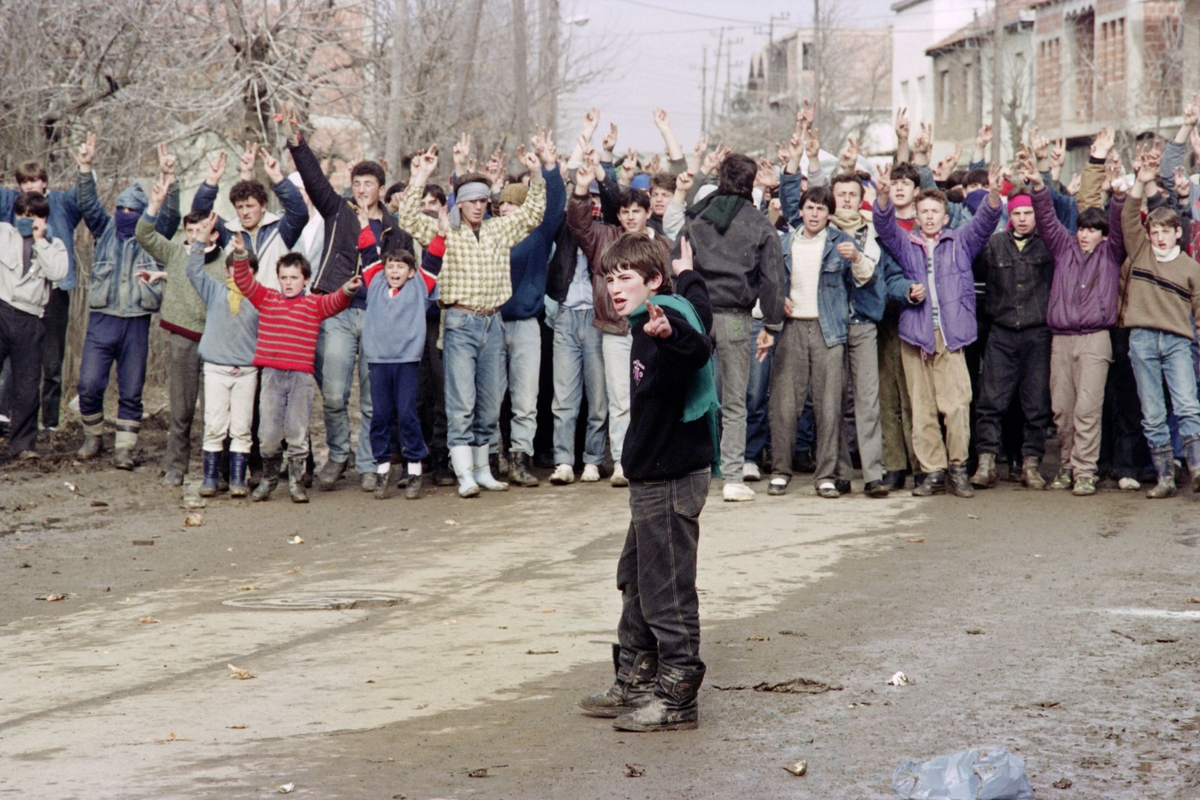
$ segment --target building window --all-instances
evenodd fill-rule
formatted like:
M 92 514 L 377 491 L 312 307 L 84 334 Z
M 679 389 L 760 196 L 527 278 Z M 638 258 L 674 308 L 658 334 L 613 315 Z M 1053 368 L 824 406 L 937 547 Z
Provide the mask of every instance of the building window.
M 808 42 L 804 42 L 802 45 L 802 51 L 801 58 L 803 71 L 812 71 L 813 68 L 812 63 L 813 52 L 812 54 L 812 43 Z

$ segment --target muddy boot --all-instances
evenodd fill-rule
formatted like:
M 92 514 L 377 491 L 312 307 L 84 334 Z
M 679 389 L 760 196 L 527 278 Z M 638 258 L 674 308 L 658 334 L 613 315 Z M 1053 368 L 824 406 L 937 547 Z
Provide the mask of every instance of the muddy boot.
M 511 465 L 509 475 L 510 483 L 514 484 L 520 487 L 537 487 L 539 484 L 539 480 L 529 472 L 529 456 L 523 452 L 513 451 L 511 461 Z
M 216 496 L 218 489 L 218 481 L 219 461 L 221 456 L 221 452 L 213 452 L 205 451 L 202 453 L 203 459 L 203 480 L 198 492 L 201 497 L 209 498 Z
M 1073 470 L 1068 467 L 1060 467 L 1059 471 L 1053 481 L 1046 486 L 1050 490 L 1063 490 L 1072 489 L 1074 482 Z
M 973 498 L 975 493 L 968 475 L 968 470 L 966 464 L 950 464 L 946 484 L 946 492 L 962 498 Z
M 347 462 L 337 462 L 330 459 L 325 462 L 317 475 L 319 486 L 322 491 L 330 491 L 334 489 L 345 471 Z M 291 473 L 295 470 L 298 477 L 303 475 L 304 468 L 304 460 L 300 458 L 300 464 L 294 465 L 294 459 L 289 459 L 288 469 L 290 486 Z
M 613 718 L 630 713 L 648 704 L 653 698 L 658 665 L 656 652 L 623 649 L 616 643 L 612 644 L 615 681 L 606 691 L 586 696 L 577 703 L 581 709 L 590 716 Z
M 1174 496 L 1176 489 L 1173 467 L 1173 455 L 1172 446 L 1169 444 L 1161 447 L 1151 448 L 1151 457 L 1158 481 L 1156 486 L 1146 493 L 1147 499 L 1162 499 Z
M 650 702 L 634 711 L 618 717 L 613 723 L 613 729 L 638 732 L 645 732 L 694 729 L 698 727 L 698 710 L 697 695 L 705 672 L 704 668 L 697 670 L 683 670 L 664 666 L 659 664 L 657 686 L 653 697 Z
M 1022 482 L 1028 489 L 1040 490 L 1045 488 L 1046 483 L 1039 470 L 1040 466 L 1040 459 L 1035 456 L 1027 456 L 1023 459 L 1022 468 Z
M 971 485 L 978 488 L 993 488 L 997 481 L 997 473 L 996 468 L 995 455 L 990 453 L 979 453 L 977 470 L 970 480 Z
M 137 443 L 140 426 L 140 422 L 129 420 L 118 419 L 116 426 L 116 432 L 114 440 L 114 449 L 113 464 L 118 469 L 129 471 L 133 470 L 135 465 L 133 453 Z
M 419 462 L 409 465 L 408 481 L 405 487 L 405 498 L 408 500 L 416 500 L 421 498 L 423 489 L 425 484 L 425 476 L 420 472 L 421 466 Z M 419 470 L 414 473 L 414 469 Z
M 474 455 L 471 447 L 467 445 L 450 447 L 450 456 L 454 471 L 457 477 L 459 498 L 470 498 L 479 497 L 480 489 L 474 478 Z
M 103 414 L 83 417 L 84 441 L 75 456 L 81 460 L 88 460 L 97 457 L 103 450 Z
M 385 466 L 385 472 L 376 472 L 376 482 L 373 490 L 375 499 L 380 500 L 385 500 L 390 498 L 393 481 L 394 468 L 389 464 Z
M 937 470 L 926 474 L 921 482 L 915 486 L 912 491 L 912 495 L 918 497 L 926 497 L 938 494 L 943 494 L 946 490 L 946 472 Z
M 1195 437 L 1190 439 L 1184 440 L 1182 444 L 1184 453 L 1191 476 L 1190 485 L 1193 493 L 1200 492 L 1200 437 Z
M 243 498 L 247 496 L 249 491 L 246 481 L 246 477 L 248 457 L 248 453 L 231 452 L 229 458 L 230 467 L 229 490 L 231 498 Z
M 473 448 L 473 463 L 474 467 L 473 476 L 474 482 L 481 488 L 487 491 L 500 492 L 509 490 L 509 484 L 495 479 L 491 471 L 489 460 L 488 445 Z
M 304 456 L 299 457 L 288 457 L 288 487 L 289 495 L 293 503 L 308 503 L 309 499 L 303 483 L 304 465 Z
M 258 502 L 268 500 L 272 492 L 278 484 L 280 475 L 281 456 L 269 457 L 263 456 L 263 472 L 261 480 L 251 496 L 252 502 Z

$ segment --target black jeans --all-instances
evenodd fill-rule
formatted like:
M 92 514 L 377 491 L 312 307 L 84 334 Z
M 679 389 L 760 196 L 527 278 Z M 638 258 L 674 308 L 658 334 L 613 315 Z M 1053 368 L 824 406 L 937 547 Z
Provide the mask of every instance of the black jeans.
M 710 469 L 663 481 L 630 481 L 631 524 L 617 568 L 617 586 L 623 596 L 623 608 L 618 627 L 618 638 L 621 647 L 628 650 L 658 652 L 659 664 L 684 670 L 704 670 L 704 665 L 699 656 L 700 633 L 696 579 L 700 513 L 706 502 L 711 476 Z
M 1142 471 L 1149 463 L 1149 453 L 1141 425 L 1141 406 L 1129 353 L 1129 328 L 1115 328 L 1111 330 L 1113 360 L 1107 376 L 1101 438 L 1100 473 L 1108 472 L 1115 480 L 1126 477 L 1140 479 Z
M 42 318 L 45 333 L 42 369 L 41 400 L 41 418 L 43 427 L 57 427 L 60 419 L 60 408 L 62 393 L 62 372 L 70 310 L 70 292 L 53 287 Z
M 435 466 L 443 465 L 448 457 L 443 362 L 442 350 L 436 346 L 439 337 L 440 319 L 438 313 L 426 316 L 427 330 L 424 351 L 419 367 L 418 410 L 423 434 Z
M 12 456 L 33 448 L 37 433 L 37 416 L 43 352 L 44 329 L 40 318 L 0 301 L 0 365 L 7 359 L 11 366 L 10 390 L 11 394 L 11 426 L 9 434 L 9 451 Z
M 1042 326 L 1018 331 L 993 324 L 990 330 L 984 354 L 976 431 L 978 452 L 997 455 L 1001 452 L 1002 436 L 1002 421 L 1016 392 L 1019 396 L 1024 420 L 1022 457 L 1042 457 L 1045 452 L 1046 430 L 1052 419 L 1049 385 L 1049 368 L 1052 335 L 1048 327 Z

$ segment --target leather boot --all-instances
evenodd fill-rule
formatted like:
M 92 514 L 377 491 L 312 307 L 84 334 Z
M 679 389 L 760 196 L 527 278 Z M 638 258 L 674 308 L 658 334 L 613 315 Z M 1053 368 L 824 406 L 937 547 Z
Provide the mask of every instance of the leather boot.
M 1157 485 L 1146 493 L 1147 499 L 1162 499 L 1174 496 L 1176 489 L 1173 468 L 1173 447 L 1169 444 L 1161 447 L 1151 448 L 1151 456 L 1157 477 Z
M 198 491 L 199 495 L 206 498 L 213 497 L 217 494 L 219 464 L 221 453 L 215 452 L 203 451 L 203 481 Z
M 634 711 L 623 715 L 614 720 L 613 727 L 617 730 L 644 732 L 694 729 L 698 727 L 698 710 L 697 695 L 706 669 L 692 670 L 683 670 L 659 664 L 657 686 L 650 702 Z
M 405 489 L 405 499 L 410 500 L 416 500 L 421 499 L 422 493 L 425 483 L 425 478 L 424 474 L 415 474 L 409 473 L 408 480 Z
M 269 457 L 263 456 L 263 472 L 261 480 L 251 496 L 253 502 L 267 501 L 278 484 L 280 476 L 281 456 Z
M 290 497 L 293 503 L 308 503 L 309 499 L 305 489 L 303 481 L 304 467 L 304 457 L 289 457 L 288 480 L 288 488 Z
M 970 484 L 975 487 L 980 488 L 993 488 L 997 481 L 997 476 L 995 455 L 990 453 L 979 453 L 977 469 L 975 473 L 970 479 Z
M 624 649 L 613 643 L 614 682 L 606 691 L 584 697 L 578 704 L 585 713 L 591 716 L 613 718 L 629 713 L 649 703 L 653 699 L 658 666 L 657 653 L 650 651 L 636 651 Z
M 84 441 L 75 456 L 81 460 L 88 460 L 97 457 L 103 450 L 103 415 L 99 414 L 89 417 L 83 417 Z
M 967 465 L 963 464 L 950 464 L 946 484 L 946 492 L 962 498 L 970 498 L 974 497 L 975 492 L 969 479 Z
M 231 498 L 243 498 L 247 496 L 249 491 L 246 481 L 248 454 L 231 451 L 229 459 L 230 468 L 229 489 Z
M 492 474 L 489 462 L 489 449 L 487 445 L 473 448 L 473 463 L 474 467 L 473 478 L 476 484 L 484 490 L 498 492 L 509 490 L 509 484 L 495 479 Z
M 450 447 L 450 457 L 458 484 L 458 494 L 460 498 L 474 498 L 480 494 L 480 489 L 474 478 L 474 455 L 470 446 L 466 445 Z
M 511 461 L 509 476 L 510 483 L 514 484 L 520 487 L 535 487 L 539 485 L 539 480 L 529 472 L 529 456 L 523 452 L 513 451 Z
M 1183 449 L 1190 473 L 1190 485 L 1193 493 L 1200 492 L 1200 436 L 1182 441 Z
M 380 500 L 390 499 L 392 492 L 394 467 L 389 464 L 384 473 L 376 473 L 376 482 L 373 491 L 375 499 Z
M 1035 456 L 1027 456 L 1023 459 L 1022 468 L 1022 482 L 1028 489 L 1040 490 L 1045 488 L 1046 483 L 1039 470 L 1040 464 L 1040 459 Z
M 912 490 L 912 495 L 919 497 L 926 497 L 938 494 L 943 494 L 946 490 L 946 472 L 940 470 L 936 470 L 925 475 L 923 480 Z
M 140 426 L 140 422 L 129 420 L 118 419 L 114 441 L 114 453 L 113 460 L 114 466 L 118 469 L 129 471 L 133 470 L 135 465 L 133 453 L 137 443 Z
M 347 462 L 336 462 L 330 459 L 323 464 L 317 476 L 319 486 L 322 491 L 330 491 L 334 489 L 346 469 Z M 291 484 L 291 474 L 294 469 L 298 477 L 302 476 L 304 471 L 303 458 L 298 466 L 294 466 L 294 459 L 289 459 L 288 469 L 289 477 L 289 488 Z

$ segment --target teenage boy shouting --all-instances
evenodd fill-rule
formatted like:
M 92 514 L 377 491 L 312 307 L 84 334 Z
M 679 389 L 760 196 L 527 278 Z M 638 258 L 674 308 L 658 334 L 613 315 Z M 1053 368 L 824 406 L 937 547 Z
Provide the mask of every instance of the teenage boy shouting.
M 703 280 L 693 271 L 690 247 L 685 240 L 677 260 L 674 293 L 664 250 L 644 234 L 626 233 L 605 250 L 601 268 L 617 313 L 630 319 L 633 341 L 631 357 L 631 419 L 622 460 L 630 485 L 631 524 L 617 568 L 617 585 L 624 598 L 618 629 L 619 646 L 615 648 L 616 682 L 606 691 L 583 698 L 579 705 L 590 715 L 615 718 L 614 729 L 640 732 L 697 728 L 698 720 L 697 693 L 707 668 L 699 656 L 700 635 L 696 573 L 700 514 L 706 502 L 715 450 L 717 402 L 711 358 L 713 343 L 705 332 L 712 326 L 712 316 Z

